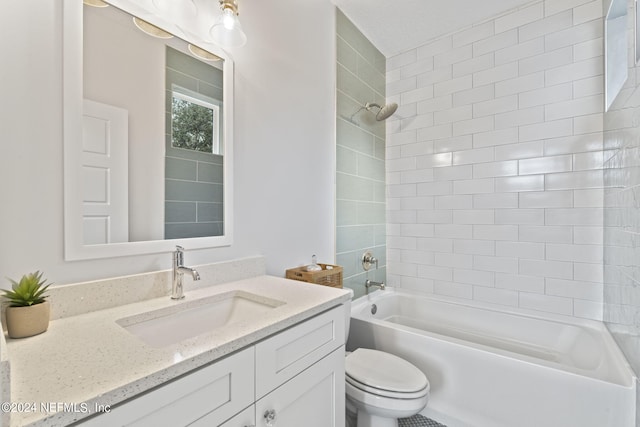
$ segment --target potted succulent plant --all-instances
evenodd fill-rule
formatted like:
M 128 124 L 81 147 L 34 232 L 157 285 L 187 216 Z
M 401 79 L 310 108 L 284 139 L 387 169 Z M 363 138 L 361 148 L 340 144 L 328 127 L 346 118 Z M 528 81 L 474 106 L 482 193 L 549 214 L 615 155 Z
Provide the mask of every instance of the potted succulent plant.
M 42 279 L 42 273 L 38 271 L 24 275 L 19 282 L 9 279 L 12 284 L 12 290 L 1 289 L 4 293 L 3 297 L 8 303 L 6 310 L 6 317 L 7 331 L 10 338 L 23 338 L 39 334 L 46 331 L 49 325 L 50 311 L 50 305 L 46 298 L 45 293 L 50 284 L 46 284 L 46 280 Z

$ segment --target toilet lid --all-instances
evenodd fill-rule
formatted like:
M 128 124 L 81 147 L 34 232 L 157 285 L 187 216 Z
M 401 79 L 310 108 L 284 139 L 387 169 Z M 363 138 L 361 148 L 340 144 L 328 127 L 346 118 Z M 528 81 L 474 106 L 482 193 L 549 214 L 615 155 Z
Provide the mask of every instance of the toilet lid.
M 419 391 L 413 392 L 395 392 L 372 387 L 366 385 L 359 382 L 347 375 L 345 376 L 346 382 L 346 389 L 347 395 L 350 395 L 350 386 L 372 395 L 380 397 L 388 397 L 394 399 L 419 399 L 423 398 L 429 394 L 430 390 L 429 386 Z
M 346 357 L 345 368 L 346 375 L 367 386 L 382 390 L 405 393 L 414 393 L 422 390 L 429 384 L 425 374 L 412 364 L 405 360 L 389 353 L 371 349 L 359 348 Z

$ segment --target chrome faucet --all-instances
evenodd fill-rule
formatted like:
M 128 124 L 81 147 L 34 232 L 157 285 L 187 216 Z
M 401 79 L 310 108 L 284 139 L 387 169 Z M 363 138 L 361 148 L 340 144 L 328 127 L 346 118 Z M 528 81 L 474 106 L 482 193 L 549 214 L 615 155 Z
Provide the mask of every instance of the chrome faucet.
M 369 292 L 369 288 L 372 287 L 377 287 L 381 290 L 385 290 L 386 286 L 384 283 L 385 282 L 377 282 L 366 279 L 365 283 L 366 293 L 367 295 Z
M 361 258 L 363 269 L 368 272 L 374 264 L 377 271 L 378 267 L 378 259 L 374 257 L 370 251 L 365 251 Z M 385 290 L 385 286 L 384 282 L 377 282 L 367 279 L 365 281 L 366 294 L 368 295 L 370 287 L 377 287 L 381 290 Z
M 172 289 L 172 293 L 171 298 L 176 300 L 184 298 L 183 287 L 183 275 L 186 273 L 190 273 L 194 281 L 200 280 L 200 274 L 193 268 L 184 266 L 184 248 L 180 246 L 176 246 L 176 250 L 173 254 Z

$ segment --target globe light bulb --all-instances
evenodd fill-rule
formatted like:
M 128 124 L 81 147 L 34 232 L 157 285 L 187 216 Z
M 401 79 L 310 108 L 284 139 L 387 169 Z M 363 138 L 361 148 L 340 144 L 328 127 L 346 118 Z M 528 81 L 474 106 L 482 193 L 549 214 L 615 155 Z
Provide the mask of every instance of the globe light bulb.
M 230 9 L 226 9 L 223 11 L 222 22 L 222 23 L 225 29 L 229 30 L 233 30 L 235 27 L 238 20 L 236 15 Z
M 243 31 L 238 17 L 237 8 L 237 3 L 233 0 L 221 0 L 222 13 L 217 20 L 215 24 L 211 27 L 210 32 L 213 42 L 223 47 L 241 47 L 246 43 L 247 37 Z

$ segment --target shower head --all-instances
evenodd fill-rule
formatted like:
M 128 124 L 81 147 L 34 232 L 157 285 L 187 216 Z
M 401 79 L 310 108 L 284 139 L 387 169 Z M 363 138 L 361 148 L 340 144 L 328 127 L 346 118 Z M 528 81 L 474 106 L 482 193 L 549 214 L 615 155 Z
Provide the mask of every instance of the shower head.
M 383 121 L 390 117 L 390 116 L 394 114 L 398 107 L 397 103 L 388 104 L 381 106 L 375 103 L 366 103 L 365 108 L 369 111 L 371 111 L 371 108 L 376 107 L 379 109 L 375 117 L 377 121 Z
M 352 114 L 348 120 L 353 123 L 353 117 L 357 114 L 364 109 L 371 112 L 374 107 L 379 109 L 374 118 L 378 121 L 383 121 L 387 119 L 394 114 L 398 107 L 398 103 L 392 103 L 381 106 L 379 104 L 367 102 L 365 105 L 360 107 L 356 112 Z

